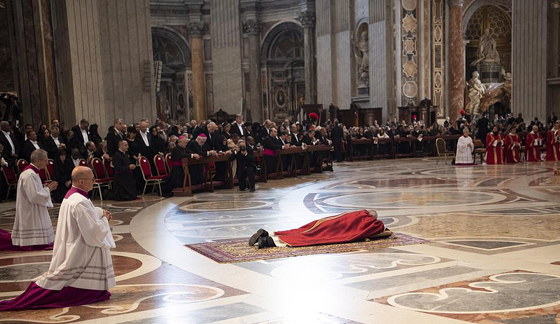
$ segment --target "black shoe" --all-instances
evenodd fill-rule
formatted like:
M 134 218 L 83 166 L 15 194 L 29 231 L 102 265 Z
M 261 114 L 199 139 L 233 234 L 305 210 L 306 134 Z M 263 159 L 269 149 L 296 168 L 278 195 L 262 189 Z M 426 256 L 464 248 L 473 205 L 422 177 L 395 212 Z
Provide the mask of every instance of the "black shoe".
M 245 188 L 239 188 L 240 191 L 245 191 Z
M 252 188 L 248 191 L 252 192 L 255 192 L 255 188 Z
M 259 237 L 258 240 L 258 249 L 262 249 L 268 247 L 267 242 L 267 237 Z
M 276 247 L 276 246 L 272 237 L 267 236 L 265 237 L 260 237 L 258 240 L 258 249 L 261 249 L 271 247 Z
M 275 245 L 273 238 L 272 240 L 272 237 L 269 236 L 265 237 L 265 238 L 267 242 L 267 247 L 276 247 L 276 243 Z
M 269 233 L 265 230 L 263 229 L 259 229 L 256 233 L 252 235 L 249 241 L 249 246 L 252 246 L 256 244 L 260 237 L 268 237 L 269 235 Z

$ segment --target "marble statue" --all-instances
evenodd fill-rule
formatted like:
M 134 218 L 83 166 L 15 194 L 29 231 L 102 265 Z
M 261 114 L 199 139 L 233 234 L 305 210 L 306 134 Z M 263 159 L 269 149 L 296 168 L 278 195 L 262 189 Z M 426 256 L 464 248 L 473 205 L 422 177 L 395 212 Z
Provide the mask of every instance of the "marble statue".
M 480 39 L 478 48 L 477 53 L 477 59 L 471 63 L 471 66 L 475 66 L 481 62 L 491 62 L 500 63 L 500 57 L 496 47 L 496 43 L 490 34 L 490 30 L 487 28 L 484 33 Z
M 352 36 L 352 42 L 354 46 L 354 51 L 355 57 L 359 67 L 358 70 L 358 87 L 360 88 L 369 86 L 369 51 L 368 32 L 364 30 L 360 35 L 359 41 L 356 41 Z
M 468 95 L 470 99 L 470 103 L 467 109 L 469 114 L 477 115 L 479 110 L 480 102 L 486 91 L 486 87 L 479 79 L 479 73 L 476 71 L 472 73 L 472 77 L 467 84 L 468 88 Z

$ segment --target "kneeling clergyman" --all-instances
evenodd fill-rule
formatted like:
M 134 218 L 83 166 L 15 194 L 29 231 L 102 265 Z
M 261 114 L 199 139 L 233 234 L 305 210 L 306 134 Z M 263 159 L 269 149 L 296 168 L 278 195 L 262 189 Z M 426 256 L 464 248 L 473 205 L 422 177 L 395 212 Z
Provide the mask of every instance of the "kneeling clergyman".
M 68 192 L 61 204 L 52 258 L 48 271 L 35 279 L 21 295 L 11 300 L 0 301 L 0 311 L 66 307 L 82 305 L 107 300 L 111 295 L 107 290 L 116 285 L 110 249 L 116 247 L 108 224 L 113 216 L 107 211 L 94 206 L 87 196 L 87 192 L 93 188 L 94 176 L 90 168 L 78 166 L 72 171 L 72 187 Z
M 44 185 L 41 180 L 39 173 L 39 169 L 45 169 L 48 163 L 47 151 L 39 149 L 32 152 L 30 158 L 31 162 L 22 172 L 19 178 L 17 188 L 15 219 L 13 229 L 11 234 L 4 230 L 0 230 L 0 250 L 19 251 L 26 251 L 52 249 L 52 244 L 55 237 L 53 228 L 48 209 L 53 207 L 51 196 L 51 192 L 57 189 L 57 182 L 50 182 Z
M 286 246 L 293 247 L 347 243 L 362 241 L 369 239 L 377 239 L 390 237 L 393 233 L 385 227 L 384 223 L 378 219 L 377 213 L 373 210 L 360 210 L 323 218 L 311 222 L 299 228 L 285 231 L 279 231 L 269 234 L 265 229 L 259 229 L 249 240 L 250 247 L 258 243 L 258 249 L 269 247 L 282 247 Z
M 455 165 L 475 165 L 473 157 L 474 145 L 472 138 L 470 136 L 470 130 L 466 126 L 463 130 L 463 136 L 459 138 L 457 145 L 456 160 Z

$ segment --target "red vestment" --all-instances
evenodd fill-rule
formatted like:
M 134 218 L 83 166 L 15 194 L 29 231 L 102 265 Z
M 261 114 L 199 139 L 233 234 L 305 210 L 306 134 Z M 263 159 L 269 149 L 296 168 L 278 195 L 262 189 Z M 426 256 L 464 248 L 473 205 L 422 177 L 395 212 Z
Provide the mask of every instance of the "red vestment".
M 487 164 L 504 164 L 503 153 L 503 144 L 501 134 L 495 135 L 492 133 L 488 133 L 486 140 L 486 150 L 487 154 L 486 161 Z
M 534 134 L 533 132 L 529 132 L 531 133 L 527 134 L 526 141 L 526 161 L 529 162 L 541 162 L 541 156 L 540 145 L 542 142 L 542 137 L 540 133 Z M 534 143 L 537 142 L 537 144 Z
M 505 157 L 506 163 L 518 163 L 521 161 L 520 156 L 521 138 L 517 135 L 515 135 L 509 134 L 505 139 L 504 149 L 505 153 Z
M 559 141 L 560 134 L 560 130 L 553 130 L 555 129 L 548 131 L 547 136 L 546 146 L 547 152 L 546 157 L 546 161 L 560 161 L 560 139 Z
M 299 228 L 285 231 L 280 231 L 274 233 L 280 240 L 290 246 L 295 247 L 331 244 L 346 243 L 364 240 L 377 234 L 382 233 L 385 229 L 384 223 L 375 218 L 366 210 L 361 210 L 328 217 L 313 221 Z

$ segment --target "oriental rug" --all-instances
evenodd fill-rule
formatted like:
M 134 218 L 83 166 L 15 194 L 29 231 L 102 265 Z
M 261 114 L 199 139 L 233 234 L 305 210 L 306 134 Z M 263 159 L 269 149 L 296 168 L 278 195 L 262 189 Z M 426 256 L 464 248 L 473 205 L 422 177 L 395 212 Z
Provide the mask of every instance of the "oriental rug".
M 394 233 L 391 237 L 383 239 L 341 244 L 322 245 L 303 247 L 281 247 L 258 249 L 256 245 L 252 247 L 248 245 L 248 238 L 218 240 L 213 242 L 192 244 L 184 245 L 188 248 L 219 263 L 234 263 L 272 259 L 310 255 L 332 253 L 338 253 L 368 250 L 415 244 L 429 243 L 429 241 L 423 239 L 400 233 Z

